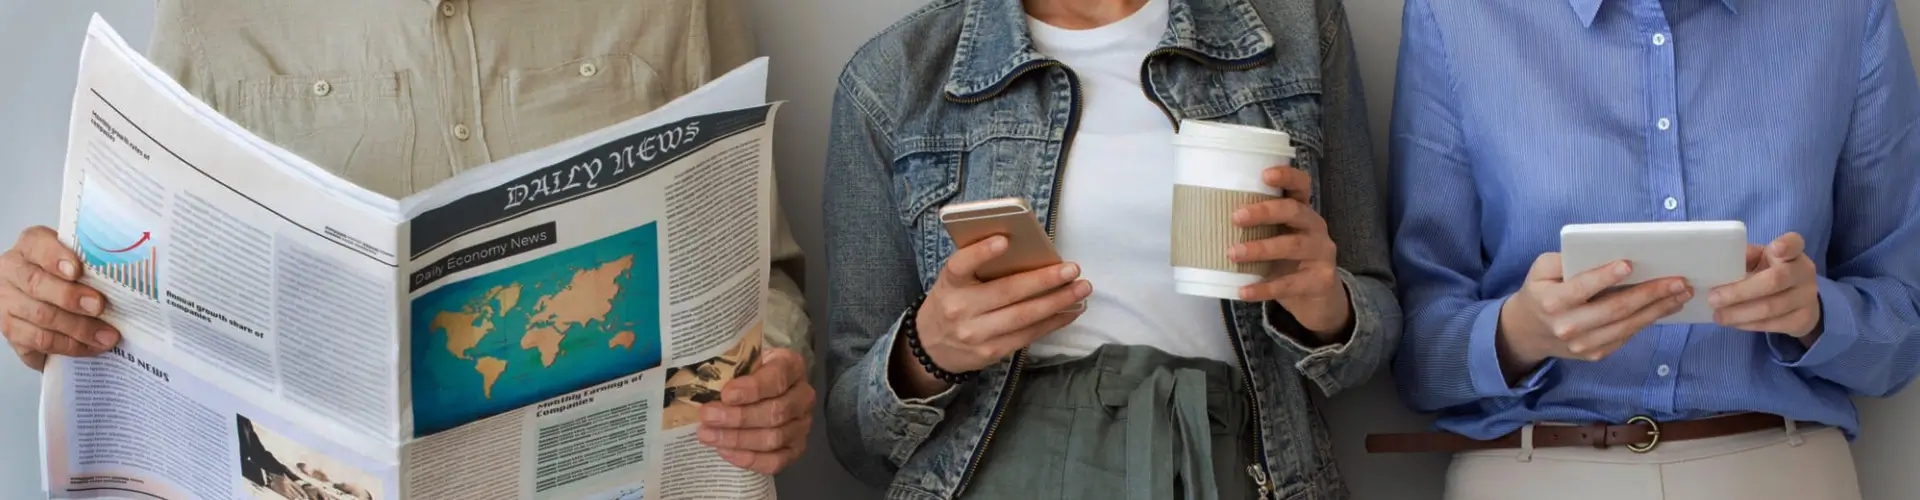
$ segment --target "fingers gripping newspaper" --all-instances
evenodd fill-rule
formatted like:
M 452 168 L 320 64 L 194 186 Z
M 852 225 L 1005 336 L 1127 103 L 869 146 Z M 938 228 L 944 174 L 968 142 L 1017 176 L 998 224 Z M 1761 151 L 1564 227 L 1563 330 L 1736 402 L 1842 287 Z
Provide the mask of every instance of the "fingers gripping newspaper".
M 121 345 L 101 357 L 56 359 L 46 369 L 42 405 L 45 487 L 52 498 L 265 499 L 772 498 L 771 479 L 730 466 L 695 438 L 698 409 L 757 363 L 761 350 L 760 317 L 769 278 L 772 120 L 777 105 L 765 103 L 766 61 L 756 61 L 652 113 L 551 147 L 469 171 L 418 196 L 395 200 L 366 191 L 248 133 L 185 92 L 95 17 L 84 46 L 65 173 L 59 233 L 84 261 L 83 282 L 109 296 L 106 320 L 124 333 Z

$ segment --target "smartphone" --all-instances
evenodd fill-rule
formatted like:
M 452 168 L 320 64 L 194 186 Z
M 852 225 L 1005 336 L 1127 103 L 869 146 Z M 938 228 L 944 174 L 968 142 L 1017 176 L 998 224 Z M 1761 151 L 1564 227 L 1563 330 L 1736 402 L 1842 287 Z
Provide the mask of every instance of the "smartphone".
M 1009 248 L 999 256 L 982 265 L 976 273 L 978 279 L 988 281 L 1061 263 L 1062 259 L 1025 199 L 1011 197 L 953 204 L 942 208 L 939 212 L 940 220 L 958 249 L 980 242 L 995 235 L 1006 236 Z M 1075 312 L 1085 309 L 1082 301 L 1062 312 Z

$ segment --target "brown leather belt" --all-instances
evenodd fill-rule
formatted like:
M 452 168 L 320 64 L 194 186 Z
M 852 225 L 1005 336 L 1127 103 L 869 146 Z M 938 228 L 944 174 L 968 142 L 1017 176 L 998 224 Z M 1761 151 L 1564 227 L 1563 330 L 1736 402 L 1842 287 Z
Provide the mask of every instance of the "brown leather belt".
M 1534 426 L 1532 444 L 1535 448 L 1581 446 L 1592 446 L 1603 450 L 1612 446 L 1624 446 L 1633 451 L 1642 453 L 1651 451 L 1661 442 L 1714 438 L 1783 427 L 1787 424 L 1783 417 L 1760 413 L 1744 413 L 1703 419 L 1661 423 L 1644 416 L 1634 417 L 1622 425 L 1598 424 L 1582 426 L 1559 426 L 1542 424 Z M 1520 448 L 1522 444 L 1522 430 L 1495 439 L 1482 441 L 1447 432 L 1441 432 L 1369 435 L 1366 439 L 1366 450 L 1371 453 L 1453 452 L 1475 450 Z

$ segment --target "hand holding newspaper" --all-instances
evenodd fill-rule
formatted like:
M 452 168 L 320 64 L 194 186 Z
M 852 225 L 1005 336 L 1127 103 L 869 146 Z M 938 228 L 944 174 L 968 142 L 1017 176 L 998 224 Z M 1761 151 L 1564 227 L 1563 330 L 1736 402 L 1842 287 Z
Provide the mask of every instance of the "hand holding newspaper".
M 86 38 L 70 128 L 59 231 L 86 263 L 83 282 L 110 297 L 105 319 L 124 333 L 121 345 L 99 358 L 57 358 L 46 367 L 42 404 L 45 485 L 51 498 L 269 499 L 716 498 L 773 497 L 770 478 L 730 466 L 695 437 L 699 408 L 758 362 L 770 259 L 773 105 L 765 102 L 766 61 L 756 61 L 654 112 L 560 144 L 472 170 L 418 195 L 395 200 L 364 190 L 248 133 L 184 91 L 95 17 Z

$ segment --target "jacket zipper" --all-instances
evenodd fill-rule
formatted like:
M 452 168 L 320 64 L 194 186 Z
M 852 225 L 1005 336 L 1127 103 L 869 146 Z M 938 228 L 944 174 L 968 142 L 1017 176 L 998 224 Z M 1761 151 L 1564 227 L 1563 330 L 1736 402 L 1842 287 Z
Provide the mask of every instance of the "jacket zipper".
M 1230 302 L 1222 300 L 1221 304 L 1223 321 L 1226 327 L 1226 332 L 1236 356 L 1236 364 L 1245 378 L 1245 394 L 1251 410 L 1251 443 L 1255 452 L 1255 463 L 1247 465 L 1247 473 L 1258 488 L 1259 498 L 1268 499 L 1272 493 L 1273 487 L 1266 472 L 1267 457 L 1262 438 L 1260 406 L 1252 384 L 1253 376 L 1242 344 L 1233 321 Z M 1180 126 L 1179 122 L 1154 91 L 1149 76 L 1150 63 L 1153 57 L 1165 54 L 1176 54 L 1185 56 L 1212 67 L 1233 69 L 1247 67 L 1259 64 L 1257 59 L 1252 64 L 1234 65 L 1218 65 L 1187 50 L 1174 48 L 1160 48 L 1150 53 L 1141 67 L 1140 80 L 1142 91 L 1149 100 L 1162 111 L 1177 132 Z
M 1045 231 L 1050 240 L 1054 239 L 1059 213 L 1067 156 L 1077 131 L 1083 98 L 1077 76 L 1063 64 L 1056 61 L 1046 60 L 1023 65 L 999 85 L 971 99 L 952 98 L 958 103 L 976 103 L 991 98 L 1020 77 L 1033 70 L 1049 67 L 1058 67 L 1065 72 L 1071 91 L 1072 112 L 1069 117 L 1064 139 L 1056 167 L 1053 196 Z M 1017 352 L 1011 365 L 1008 379 L 1001 391 L 989 416 L 989 425 L 979 447 L 975 450 L 961 479 L 954 491 L 956 495 L 963 492 L 976 472 L 1003 419 L 1008 399 L 1013 395 L 1029 357 L 1027 348 L 1022 348 Z
M 1221 304 L 1223 321 L 1227 328 L 1227 332 L 1236 355 L 1236 361 L 1243 375 L 1246 379 L 1243 385 L 1249 403 L 1253 425 L 1249 426 L 1252 434 L 1252 443 L 1256 452 L 1256 463 L 1250 464 L 1247 469 L 1250 477 L 1258 488 L 1260 499 L 1270 498 L 1273 486 L 1266 471 L 1267 457 L 1262 438 L 1262 420 L 1259 402 L 1253 388 L 1253 375 L 1249 367 L 1244 347 L 1237 333 L 1237 328 L 1232 320 L 1231 305 L 1223 300 Z

